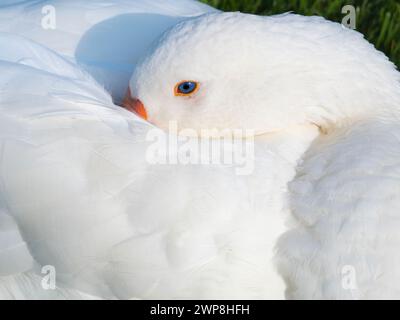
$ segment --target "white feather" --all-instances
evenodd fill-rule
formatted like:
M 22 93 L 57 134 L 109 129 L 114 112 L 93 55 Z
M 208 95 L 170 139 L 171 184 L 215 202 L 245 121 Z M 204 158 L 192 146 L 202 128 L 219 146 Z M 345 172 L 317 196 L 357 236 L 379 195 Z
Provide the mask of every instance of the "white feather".
M 399 296 L 397 238 L 399 132 L 400 76 L 392 64 L 357 33 L 318 17 L 305 17 L 289 14 L 263 18 L 239 13 L 213 13 L 180 22 L 155 42 L 137 67 L 130 81 L 131 91 L 146 104 L 151 122 L 164 129 L 170 120 L 177 120 L 180 128 L 207 128 L 252 129 L 264 134 L 255 138 L 254 171 L 248 176 L 237 175 L 233 164 L 194 165 L 152 165 L 146 156 L 150 146 L 146 134 L 154 129 L 162 136 L 162 131 L 114 105 L 99 77 L 100 85 L 77 64 L 79 43 L 106 19 L 101 13 L 93 25 L 78 26 L 79 34 L 62 49 L 60 37 L 45 44 L 64 54 L 74 51 L 74 59 L 68 60 L 29 40 L 7 34 L 0 34 L 0 46 L 10 46 L 0 54 L 0 140 L 1 146 L 0 187 L 4 245 L 0 247 L 0 261 L 10 261 L 2 269 L 1 294 L 7 298 L 49 297 L 39 286 L 40 266 L 51 265 L 56 267 L 58 290 L 49 296 L 117 298 L 282 298 L 285 285 L 277 274 L 273 259 L 277 244 L 279 272 L 285 280 L 288 298 L 391 298 Z M 183 79 L 198 80 L 201 86 L 197 95 L 179 100 L 173 94 L 174 84 Z M 98 68 L 116 82 L 120 95 L 125 86 L 104 65 L 125 62 L 105 55 Z M 343 285 L 343 266 L 355 271 L 356 286 Z M 19 33 L 40 42 L 43 30 L 31 33 L 24 24 Z M 161 8 L 175 10 L 146 2 L 141 11 L 154 13 Z M 54 1 L 67 14 L 74 12 L 72 2 Z M 3 17 L 13 17 L 15 7 L 4 6 L 0 11 Z M 208 10 L 196 2 L 176 0 L 175 5 L 190 4 Z M 9 249 L 19 245 L 22 250 L 8 259 Z M 96 2 L 95 8 L 87 5 L 89 17 L 104 2 Z M 286 233 L 285 220 L 291 212 L 294 217 Z M 19 10 L 32 10 L 45 2 L 38 2 Z M 113 12 L 106 1 L 103 13 Z M 84 66 L 94 77 L 96 72 Z M 131 67 L 138 61 L 135 54 Z M 134 2 L 136 13 L 140 2 Z
M 248 176 L 236 175 L 236 165 L 225 164 L 205 165 L 155 165 L 148 162 L 146 152 L 150 142 L 146 140 L 146 131 L 155 129 L 132 114 L 112 104 L 111 99 L 90 77 L 49 50 L 42 56 L 43 47 L 16 36 L 3 35 L 8 42 L 17 41 L 19 45 L 13 45 L 12 63 L 4 60 L 0 63 L 2 97 L 0 102 L 1 124 L 0 138 L 2 150 L 1 156 L 2 202 L 8 213 L 14 217 L 31 254 L 39 266 L 25 274 L 4 279 L 4 297 L 49 297 L 48 292 L 40 293 L 40 266 L 51 265 L 56 268 L 58 289 L 54 293 L 54 299 L 60 296 L 73 297 L 77 294 L 108 298 L 282 298 L 284 287 L 273 265 L 273 249 L 276 237 L 284 231 L 283 199 L 287 181 L 293 177 L 296 161 L 318 132 L 315 126 L 301 127 L 260 138 L 256 145 L 255 174 Z M 60 75 L 61 68 L 65 68 L 65 75 Z
M 200 2 L 189 0 L 175 0 L 171 1 L 157 0 L 93 0 L 89 1 L 79 0 L 38 0 L 34 1 L 16 1 L 12 4 L 0 4 L 0 31 L 20 35 L 33 40 L 57 52 L 67 58 L 80 64 L 83 69 L 88 72 L 111 93 L 115 101 L 120 102 L 127 88 L 128 81 L 138 60 L 154 40 L 169 27 L 182 20 L 216 10 Z

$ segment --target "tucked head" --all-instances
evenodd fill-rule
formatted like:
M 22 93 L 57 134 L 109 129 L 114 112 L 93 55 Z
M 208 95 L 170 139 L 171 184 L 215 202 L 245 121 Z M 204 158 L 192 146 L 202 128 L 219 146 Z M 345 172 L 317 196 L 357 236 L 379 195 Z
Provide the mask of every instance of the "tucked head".
M 263 17 L 238 13 L 213 13 L 181 22 L 165 33 L 153 46 L 134 72 L 129 84 L 130 97 L 125 100 L 126 104 L 160 128 L 168 128 L 169 121 L 177 121 L 179 128 L 206 129 L 250 129 L 260 133 L 281 130 L 294 125 L 314 123 L 320 126 L 343 119 L 365 115 L 390 108 L 396 99 L 400 101 L 399 74 L 387 58 L 364 39 L 361 34 L 319 17 L 307 17 L 291 14 Z

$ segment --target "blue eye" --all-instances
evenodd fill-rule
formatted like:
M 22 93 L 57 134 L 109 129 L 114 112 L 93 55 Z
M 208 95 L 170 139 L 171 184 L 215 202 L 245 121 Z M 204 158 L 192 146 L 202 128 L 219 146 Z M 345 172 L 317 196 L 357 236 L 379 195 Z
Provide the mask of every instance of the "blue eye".
M 198 83 L 194 81 L 183 81 L 179 83 L 178 83 L 175 88 L 175 95 L 178 96 L 187 96 L 197 91 L 198 87 Z

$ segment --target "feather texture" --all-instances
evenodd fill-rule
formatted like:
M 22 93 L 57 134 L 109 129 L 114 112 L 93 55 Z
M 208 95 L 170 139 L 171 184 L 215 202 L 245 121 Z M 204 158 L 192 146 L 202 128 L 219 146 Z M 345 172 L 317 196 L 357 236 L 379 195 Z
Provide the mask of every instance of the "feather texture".
M 125 110 L 113 105 L 111 98 L 90 76 L 56 54 L 40 46 L 18 36 L 2 35 L 7 42 L 17 41 L 19 45 L 11 46 L 10 55 L 4 53 L 0 65 L 0 89 L 2 93 L 0 102 L 1 186 L 2 206 L 17 222 L 20 233 L 37 265 L 28 271 L 3 278 L 2 297 L 81 297 L 129 298 L 282 298 L 284 288 L 273 263 L 275 239 L 285 230 L 284 196 L 287 182 L 293 177 L 297 160 L 318 133 L 316 126 L 295 127 L 288 131 L 260 137 L 255 144 L 254 174 L 247 176 L 236 175 L 237 165 L 218 163 L 209 165 L 151 164 L 146 157 L 150 141 L 145 137 L 149 129 L 164 133 Z M 57 289 L 54 293 L 41 292 L 40 266 L 53 265 L 57 273 Z M 7 268 L 16 273 L 19 269 L 11 265 Z
M 99 84 L 103 86 L 110 92 L 117 103 L 121 101 L 126 90 L 129 79 L 139 58 L 146 52 L 147 47 L 169 27 L 189 17 L 200 15 L 209 12 L 218 11 L 200 2 L 189 0 L 175 0 L 171 1 L 155 0 L 93 0 L 89 1 L 77 0 L 38 0 L 36 1 L 16 1 L 12 4 L 0 4 L 0 32 L 6 32 L 19 35 L 35 41 L 59 53 L 69 60 L 77 62 L 82 68 L 93 76 Z

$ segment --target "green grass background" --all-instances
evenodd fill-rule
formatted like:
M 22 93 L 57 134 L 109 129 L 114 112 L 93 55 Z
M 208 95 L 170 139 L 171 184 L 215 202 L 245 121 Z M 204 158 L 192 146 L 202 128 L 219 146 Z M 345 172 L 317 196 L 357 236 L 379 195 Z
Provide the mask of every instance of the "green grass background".
M 224 11 L 240 11 L 253 14 L 268 15 L 292 11 L 299 14 L 308 15 L 319 15 L 333 21 L 341 22 L 345 14 L 341 14 L 341 8 L 345 5 L 353 5 L 356 9 L 356 30 L 364 34 L 366 38 L 384 53 L 400 68 L 400 0 L 313 0 L 200 0 Z

